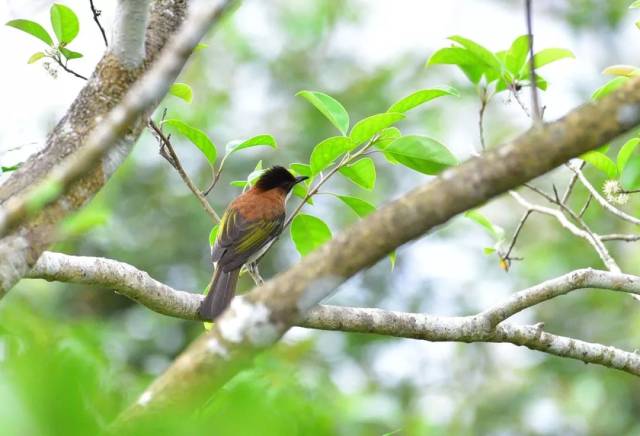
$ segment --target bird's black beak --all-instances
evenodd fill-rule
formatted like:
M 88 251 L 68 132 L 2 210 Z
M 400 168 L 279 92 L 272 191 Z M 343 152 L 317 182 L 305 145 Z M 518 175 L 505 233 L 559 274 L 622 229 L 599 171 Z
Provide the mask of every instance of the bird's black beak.
M 295 180 L 294 185 L 304 181 L 308 179 L 310 177 L 306 176 L 297 176 L 299 177 L 295 177 Z

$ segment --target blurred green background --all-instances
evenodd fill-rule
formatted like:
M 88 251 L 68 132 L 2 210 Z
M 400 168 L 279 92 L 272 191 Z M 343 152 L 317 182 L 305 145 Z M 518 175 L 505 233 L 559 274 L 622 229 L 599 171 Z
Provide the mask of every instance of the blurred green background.
M 525 31 L 522 1 L 397 2 L 324 0 L 280 0 L 271 2 L 246 2 L 194 57 L 179 80 L 194 87 L 194 99 L 190 105 L 170 96 L 159 106 L 207 132 L 220 149 L 230 140 L 268 133 L 277 137 L 279 149 L 257 148 L 233 156 L 210 199 L 219 212 L 240 191 L 228 182 L 245 178 L 260 158 L 267 165 L 306 162 L 313 145 L 336 132 L 327 121 L 295 93 L 305 88 L 329 93 L 346 105 L 353 121 L 385 110 L 394 101 L 425 86 L 452 85 L 462 92 L 461 99 L 442 98 L 412 113 L 400 126 L 404 133 L 425 134 L 442 141 L 462 160 L 478 150 L 477 95 L 453 66 L 423 67 L 432 51 L 448 44 L 445 37 L 460 33 L 499 51 Z M 254 368 L 235 377 L 195 418 L 165 417 L 149 432 L 164 434 L 275 435 L 380 435 L 388 433 L 412 435 L 468 434 L 515 435 L 640 434 L 640 380 L 628 374 L 507 345 L 439 344 L 366 335 L 294 329 L 272 350 L 259 357 Z M 84 435 L 101 430 L 202 331 L 202 324 L 172 319 L 154 313 L 106 289 L 25 279 L 0 303 L 0 435 Z M 603 267 L 586 242 L 570 235 L 549 218 L 535 216 L 527 225 L 515 252 L 525 258 L 505 274 L 494 257 L 484 255 L 482 248 L 493 243 L 478 225 L 459 217 L 428 236 L 399 249 L 394 271 L 386 259 L 343 285 L 329 303 L 451 315 L 474 313 L 524 287 L 580 267 Z M 200 292 L 210 279 L 208 235 L 212 224 L 174 171 L 158 155 L 156 141 L 146 132 L 128 159 L 98 196 L 67 228 L 70 236 L 54 248 L 67 253 L 107 257 L 128 262 L 176 288 Z M 553 65 L 545 75 L 551 86 L 542 96 L 550 120 L 589 98 L 591 92 L 606 80 L 598 73 L 609 64 L 640 64 L 635 18 L 626 1 L 541 1 L 536 1 L 536 46 L 571 48 L 577 59 Z M 628 296 L 602 291 L 582 291 L 545 303 L 516 317 L 519 322 L 544 322 L 548 331 L 634 350 L 640 347 L 640 310 Z M 375 191 L 366 193 L 339 176 L 329 183 L 330 192 L 355 193 L 379 205 L 428 180 L 426 176 L 389 164 L 378 157 L 378 178 Z M 485 128 L 488 145 L 496 145 L 526 129 L 529 121 L 506 92 L 490 104 Z M 334 234 L 357 221 L 355 214 L 330 196 L 320 196 L 308 211 L 328 222 Z M 83 1 L 69 1 L 81 18 L 81 36 L 91 55 L 77 65 L 88 72 L 103 48 Z M 262 261 L 261 270 L 267 278 L 297 262 L 298 256 L 289 238 L 282 238 Z M 43 109 L 30 121 L 39 126 L 19 138 L 43 138 L 54 120 L 62 115 L 66 101 L 39 95 Z M 511 234 L 522 212 L 510 198 L 496 199 L 481 210 Z M 210 176 L 207 163 L 189 143 L 178 142 L 178 154 L 198 185 L 204 188 Z M 639 274 L 637 244 L 611 243 L 611 250 L 625 272 Z M 585 217 L 600 234 L 634 231 L 593 207 Z M 5 58 L 16 74 L 32 74 L 38 67 L 22 65 L 24 55 Z M 68 102 L 82 84 L 64 75 L 58 79 Z M 568 172 L 559 170 L 537 182 L 550 191 L 552 181 L 563 187 Z M 32 86 L 58 86 L 42 70 Z M 109 29 L 113 6 L 102 2 L 104 24 Z M 13 140 L 8 123 L 0 134 L 3 145 Z M 0 155 L 9 165 L 22 158 L 17 152 Z M 639 216 L 640 203 L 633 199 L 624 209 Z M 23 53 L 23 40 L 11 32 L 12 42 Z M 596 172 L 586 172 L 598 187 L 604 180 Z M 630 178 L 639 173 L 640 163 L 635 156 Z M 587 197 L 579 188 L 574 199 L 577 206 Z M 243 276 L 238 289 L 249 290 L 251 282 Z M 12 116 L 32 117 L 26 110 Z

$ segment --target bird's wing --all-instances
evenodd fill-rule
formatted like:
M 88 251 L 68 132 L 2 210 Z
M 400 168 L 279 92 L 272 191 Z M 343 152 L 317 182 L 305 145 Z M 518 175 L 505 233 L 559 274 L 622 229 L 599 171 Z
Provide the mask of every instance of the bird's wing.
M 248 261 L 252 256 L 257 253 L 282 232 L 285 217 L 284 213 L 275 218 L 252 221 L 247 220 L 235 209 L 228 209 L 222 217 L 215 243 L 212 249 L 212 260 L 225 271 L 230 271 L 238 268 Z

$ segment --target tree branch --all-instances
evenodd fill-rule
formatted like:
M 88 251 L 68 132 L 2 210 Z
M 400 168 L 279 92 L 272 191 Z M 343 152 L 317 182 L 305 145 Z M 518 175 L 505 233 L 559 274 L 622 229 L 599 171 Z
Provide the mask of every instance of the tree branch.
M 90 7 L 92 12 L 93 18 L 98 27 L 103 39 L 106 48 L 107 47 L 109 46 L 105 30 L 100 22 L 99 18 L 101 14 L 101 11 L 95 8 L 94 4 L 94 0 L 89 0 L 90 2 Z
M 141 65 L 145 57 L 145 28 L 146 28 L 149 4 L 149 0 L 118 0 L 112 34 L 112 45 L 110 50 L 122 65 L 130 69 L 134 69 Z
M 51 166 L 49 173 L 32 188 L 23 184 L 19 194 L 9 195 L 0 210 L 0 236 L 4 236 L 28 217 L 42 224 L 38 232 L 28 231 L 15 233 L 0 245 L 0 290 L 7 290 L 22 276 L 35 261 L 43 250 L 55 239 L 55 226 L 65 215 L 81 206 L 104 184 L 105 180 L 122 161 L 137 138 L 149 113 L 160 98 L 164 96 L 184 65 L 195 46 L 212 24 L 218 23 L 223 16 L 238 1 L 228 0 L 220 2 L 202 2 L 195 5 L 189 19 L 169 41 L 161 56 L 152 66 L 146 75 L 129 87 L 142 71 L 127 69 L 125 74 L 133 75 L 124 83 L 110 83 L 96 72 L 90 81 L 77 101 L 78 118 L 82 119 L 93 114 L 86 106 L 99 105 L 102 111 L 104 102 L 99 95 L 88 101 L 96 87 L 105 86 L 102 90 L 114 104 L 112 110 L 105 114 L 104 120 L 97 116 L 85 121 L 85 126 L 74 125 L 63 127 L 69 120 L 80 121 L 68 115 L 62 122 L 63 126 L 57 133 L 58 145 L 65 156 L 74 151 L 68 158 Z M 149 25 L 158 32 L 168 32 L 172 28 L 164 22 L 165 16 L 176 19 L 172 7 L 184 6 L 184 0 L 167 0 L 171 6 L 164 5 L 167 9 L 152 16 Z M 160 48 L 156 39 L 148 38 L 146 45 L 149 53 L 154 53 Z M 117 59 L 107 53 L 103 62 L 122 66 Z M 80 192 L 70 202 L 56 201 L 62 196 L 63 200 L 70 196 L 75 190 Z M 93 182 L 88 189 L 80 183 L 86 179 L 85 175 Z M 77 142 L 74 148 L 65 142 L 69 136 Z M 48 208 L 46 214 L 38 214 L 46 205 L 55 204 L 54 208 Z M 118 90 L 124 97 L 119 101 L 112 101 Z M 111 48 L 117 52 L 118 44 L 114 41 Z M 153 3 L 156 8 L 163 4 L 162 0 Z M 16 257 L 15 248 L 22 250 Z M 87 174 L 97 177 L 97 182 Z M 0 198 L 4 197 L 0 187 Z M 165 39 L 171 33 L 162 35 Z
M 590 243 L 605 265 L 611 272 L 620 272 L 621 270 L 604 245 L 600 237 L 592 232 L 588 228 L 580 229 L 574 224 L 559 210 L 533 204 L 526 200 L 514 191 L 510 191 L 511 196 L 527 210 L 551 216 L 555 218 L 563 227 L 576 236 L 580 237 Z
M 301 326 L 317 329 L 364 333 L 370 333 L 438 342 L 445 341 L 466 342 L 510 343 L 549 354 L 578 360 L 587 363 L 592 363 L 620 370 L 640 377 L 640 355 L 613 347 L 552 334 L 545 332 L 542 325 L 522 326 L 509 323 L 501 323 L 492 331 L 483 330 L 480 318 L 472 316 L 468 317 L 443 317 L 421 314 L 395 312 L 376 309 L 354 308 L 321 305 L 311 310 L 305 320 L 300 323 Z
M 479 342 L 506 342 L 525 346 L 534 350 L 618 369 L 640 376 L 640 355 L 615 348 L 550 334 L 542 331 L 542 326 L 520 326 L 502 322 L 518 312 L 578 289 L 597 288 L 640 295 L 640 277 L 589 269 L 581 269 L 544 282 L 514 294 L 507 299 L 476 315 L 457 317 L 444 317 L 422 314 L 398 312 L 367 308 L 356 308 L 320 305 L 311 309 L 297 325 L 315 329 L 367 333 L 432 341 Z M 57 281 L 92 284 L 115 289 L 119 293 L 161 314 L 191 320 L 199 320 L 198 307 L 205 296 L 173 289 L 132 266 L 121 262 L 102 258 L 71 256 L 58 253 L 44 252 L 30 273 L 29 277 Z
M 52 58 L 63 70 L 72 75 L 83 80 L 87 81 L 89 79 L 88 78 L 73 70 L 67 67 L 66 62 L 63 62 L 58 54 L 57 54 L 52 57 Z
M 34 187 L 40 185 L 61 162 L 77 153 L 97 125 L 102 122 L 111 109 L 117 106 L 135 81 L 142 76 L 147 66 L 152 65 L 160 51 L 182 22 L 186 12 L 186 0 L 155 0 L 152 6 L 146 37 L 146 57 L 144 67 L 131 70 L 126 68 L 108 51 L 99 62 L 90 78 L 75 100 L 48 137 L 44 148 L 25 162 L 0 185 L 0 223 L 0 227 L 16 229 L 0 240 L 0 298 L 24 275 L 48 246 L 56 240 L 56 226 L 66 216 L 86 204 L 105 183 L 126 157 L 137 139 L 144 125 L 143 117 L 123 131 L 118 142 L 92 171 L 86 174 L 55 202 L 49 204 L 46 210 L 15 227 L 20 220 L 17 216 L 25 213 L 19 207 L 13 219 L 8 203 L 17 199 L 20 204 Z M 51 198 L 56 189 L 44 192 L 44 199 Z
M 640 219 L 633 217 L 618 209 L 601 196 L 600 194 L 586 178 L 580 168 L 568 163 L 568 167 L 577 175 L 580 182 L 584 185 L 595 200 L 606 210 L 621 219 L 636 225 L 640 225 Z
M 534 47 L 534 37 L 532 27 L 532 0 L 525 0 L 525 10 L 527 30 L 529 46 L 529 66 L 531 82 L 532 117 L 535 123 L 542 123 L 542 113 L 540 107 L 537 89 L 537 76 L 535 68 Z
M 158 125 L 154 121 L 150 119 L 148 124 L 160 143 L 166 150 L 170 159 L 169 163 L 174 167 L 184 182 L 200 203 L 204 210 L 210 217 L 214 223 L 218 223 L 220 218 L 208 201 L 205 196 L 195 185 L 184 169 L 169 139 Z
M 234 2 L 233 0 L 211 5 L 203 5 L 192 13 L 189 20 L 171 41 L 161 57 L 142 80 L 138 81 L 126 95 L 122 102 L 108 114 L 107 118 L 96 126 L 95 130 L 88 138 L 85 146 L 78 153 L 55 168 L 47 179 L 25 195 L 11 198 L 0 212 L 0 236 L 4 236 L 11 228 L 19 223 L 30 211 L 34 204 L 43 203 L 43 206 L 54 201 L 74 183 L 95 166 L 109 149 L 116 144 L 127 128 L 131 125 L 168 92 L 169 88 L 178 75 L 192 51 L 211 25 L 219 21 Z M 130 41 L 126 37 L 120 44 L 115 37 L 112 49 L 115 53 L 123 43 L 127 48 Z M 134 1 L 121 0 L 121 4 L 138 3 Z M 43 197 L 43 192 L 51 195 Z M 128 23 L 127 17 L 121 19 Z M 133 57 L 126 60 L 133 61 Z

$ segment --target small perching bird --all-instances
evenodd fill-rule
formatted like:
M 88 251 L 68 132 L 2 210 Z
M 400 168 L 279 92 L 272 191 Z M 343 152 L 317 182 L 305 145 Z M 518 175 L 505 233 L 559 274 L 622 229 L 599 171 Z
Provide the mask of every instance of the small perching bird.
M 274 166 L 263 173 L 258 179 L 254 186 L 231 202 L 221 219 L 216 239 L 212 249 L 212 260 L 215 270 L 207 295 L 199 309 L 200 316 L 204 319 L 214 320 L 228 307 L 234 295 L 237 281 L 241 267 L 258 259 L 271 245 L 283 229 L 285 218 L 285 204 L 290 192 L 295 185 L 307 179 L 306 176 L 295 177 L 286 169 L 280 166 Z

